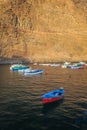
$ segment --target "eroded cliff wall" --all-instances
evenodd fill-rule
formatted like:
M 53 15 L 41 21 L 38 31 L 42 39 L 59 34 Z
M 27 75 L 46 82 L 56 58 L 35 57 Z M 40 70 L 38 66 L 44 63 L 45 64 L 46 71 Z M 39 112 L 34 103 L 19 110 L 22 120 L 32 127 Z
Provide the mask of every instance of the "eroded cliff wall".
M 31 61 L 38 62 L 50 62 L 71 61 L 87 61 L 87 0 L 13 0 L 0 0 L 0 52 L 0 56 L 3 57 L 22 57 L 30 59 Z

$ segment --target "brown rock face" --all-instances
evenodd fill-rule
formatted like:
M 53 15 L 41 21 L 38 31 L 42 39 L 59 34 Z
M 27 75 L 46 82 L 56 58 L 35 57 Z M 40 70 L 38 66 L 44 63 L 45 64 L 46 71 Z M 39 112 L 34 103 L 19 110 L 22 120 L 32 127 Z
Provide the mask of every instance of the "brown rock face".
M 87 0 L 0 0 L 0 56 L 3 57 L 20 57 L 27 58 L 35 62 L 51 62 L 72 61 L 87 61 Z

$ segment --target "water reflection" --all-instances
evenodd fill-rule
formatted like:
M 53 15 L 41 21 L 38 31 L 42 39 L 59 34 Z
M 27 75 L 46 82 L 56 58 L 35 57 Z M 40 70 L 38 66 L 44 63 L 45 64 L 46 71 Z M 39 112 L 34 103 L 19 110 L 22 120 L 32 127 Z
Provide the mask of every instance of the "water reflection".
M 76 118 L 74 124 L 78 126 L 80 126 L 78 127 L 82 130 L 87 130 L 87 117 L 78 117 L 80 118 Z
M 48 113 L 53 110 L 57 107 L 58 107 L 63 103 L 64 99 L 59 100 L 61 101 L 52 102 L 54 103 L 45 104 L 43 105 L 42 112 L 44 114 Z
M 8 64 L 7 66 L 0 66 L 0 130 L 48 130 L 52 129 L 59 130 L 87 130 L 87 78 L 87 68 L 82 71 L 76 70 L 66 69 L 51 67 L 43 67 L 45 73 L 41 75 L 37 75 L 27 78 L 17 72 L 13 72 L 11 73 L 9 69 L 9 68 Z M 60 88 L 60 86 L 64 86 L 65 92 L 66 92 L 63 100 L 52 103 L 51 104 L 43 105 L 42 104 L 41 98 L 40 98 L 42 94 L 52 90 Z M 32 67 L 35 69 L 39 68 L 41 66 L 34 66 L 36 67 Z

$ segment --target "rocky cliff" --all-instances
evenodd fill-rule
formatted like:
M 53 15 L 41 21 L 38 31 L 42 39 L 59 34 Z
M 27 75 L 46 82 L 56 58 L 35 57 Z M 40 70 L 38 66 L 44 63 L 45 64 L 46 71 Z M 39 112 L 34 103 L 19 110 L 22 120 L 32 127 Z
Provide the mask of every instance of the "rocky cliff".
M 0 0 L 0 53 L 0 57 L 6 57 L 10 58 L 17 57 L 27 58 L 35 62 L 51 62 L 72 61 L 87 61 L 87 0 L 13 0 Z

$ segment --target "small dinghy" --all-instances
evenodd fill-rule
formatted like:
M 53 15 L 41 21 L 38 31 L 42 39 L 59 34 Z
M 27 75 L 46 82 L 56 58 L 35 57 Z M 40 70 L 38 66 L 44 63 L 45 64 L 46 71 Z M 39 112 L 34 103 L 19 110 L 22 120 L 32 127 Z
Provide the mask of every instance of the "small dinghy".
M 15 65 L 11 65 L 10 70 L 15 71 L 27 69 L 30 68 L 28 66 L 20 64 L 13 64 Z
M 41 69 L 35 69 L 37 70 L 32 70 L 28 72 L 26 72 L 25 71 L 24 76 L 33 75 L 42 74 L 43 72 L 43 70 Z
M 85 68 L 81 65 L 82 66 L 72 66 L 71 69 L 81 69 Z
M 24 69 L 19 69 L 18 72 L 21 73 L 30 72 L 31 70 L 31 68 L 22 68 Z
M 45 104 L 54 102 L 60 100 L 64 97 L 64 92 L 65 92 L 62 86 L 60 89 L 54 90 L 45 94 L 41 96 L 43 104 L 44 103 Z

